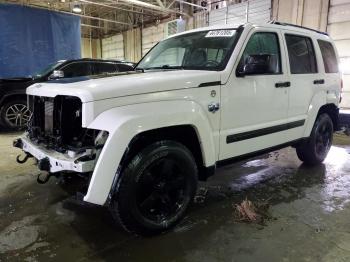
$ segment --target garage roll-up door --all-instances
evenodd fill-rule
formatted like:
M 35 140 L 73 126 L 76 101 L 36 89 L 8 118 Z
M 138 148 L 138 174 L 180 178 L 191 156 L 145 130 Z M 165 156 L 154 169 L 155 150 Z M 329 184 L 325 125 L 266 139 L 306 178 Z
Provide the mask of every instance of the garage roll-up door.
M 328 25 L 327 30 L 329 34 L 333 39 L 337 48 L 340 57 L 341 67 L 344 75 L 343 76 L 344 89 L 343 90 L 343 100 L 340 106 L 350 108 L 350 29 L 350 0 L 331 0 L 330 4 L 328 20 Z
M 214 25 L 231 24 L 234 26 L 237 26 L 247 22 L 257 23 L 261 23 L 268 22 L 271 18 L 271 0 L 250 0 L 245 2 L 244 2 L 215 10 L 212 10 L 209 14 L 209 24 L 210 26 Z

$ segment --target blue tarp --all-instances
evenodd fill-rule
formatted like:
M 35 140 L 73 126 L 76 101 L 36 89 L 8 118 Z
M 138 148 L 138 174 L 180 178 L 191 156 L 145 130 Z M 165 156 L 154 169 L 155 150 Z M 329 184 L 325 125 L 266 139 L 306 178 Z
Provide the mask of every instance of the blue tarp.
M 41 70 L 51 63 L 64 59 L 76 59 L 81 57 L 81 48 L 80 43 L 81 39 L 80 18 L 76 16 L 40 9 L 11 4 L 0 4 L 0 78 L 11 77 L 21 77 L 31 75 Z

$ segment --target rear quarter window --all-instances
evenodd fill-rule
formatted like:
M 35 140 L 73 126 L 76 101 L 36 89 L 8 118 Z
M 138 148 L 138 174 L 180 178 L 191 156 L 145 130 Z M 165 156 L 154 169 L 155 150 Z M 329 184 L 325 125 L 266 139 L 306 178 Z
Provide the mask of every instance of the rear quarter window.
M 325 73 L 338 73 L 339 71 L 338 65 L 335 52 L 333 45 L 329 42 L 322 40 L 318 40 L 318 42 L 321 52 L 323 60 L 325 71 Z

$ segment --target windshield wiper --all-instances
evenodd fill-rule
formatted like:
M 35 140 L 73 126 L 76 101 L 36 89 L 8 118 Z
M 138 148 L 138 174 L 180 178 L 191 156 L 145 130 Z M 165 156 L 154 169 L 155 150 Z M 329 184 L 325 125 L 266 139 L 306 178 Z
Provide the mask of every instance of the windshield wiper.
M 144 70 L 160 69 L 184 69 L 184 67 L 182 66 L 176 66 L 162 65 L 163 66 L 152 67 L 144 68 Z

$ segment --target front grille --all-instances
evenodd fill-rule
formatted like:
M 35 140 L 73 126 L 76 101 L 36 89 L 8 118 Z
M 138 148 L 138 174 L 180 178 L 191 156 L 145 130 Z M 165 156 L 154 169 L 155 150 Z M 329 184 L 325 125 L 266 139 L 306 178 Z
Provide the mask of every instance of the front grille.
M 29 98 L 29 105 L 33 114 L 28 127 L 28 131 L 31 139 L 36 141 L 45 143 L 49 147 L 62 148 L 81 147 L 84 142 L 85 145 L 87 140 L 86 137 L 87 129 L 82 128 L 82 120 L 81 116 L 82 104 L 79 98 L 68 96 L 58 96 L 54 98 L 31 96 Z M 90 140 L 87 144 L 91 144 Z

